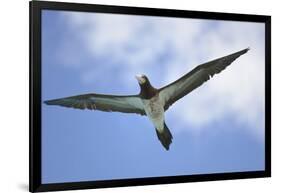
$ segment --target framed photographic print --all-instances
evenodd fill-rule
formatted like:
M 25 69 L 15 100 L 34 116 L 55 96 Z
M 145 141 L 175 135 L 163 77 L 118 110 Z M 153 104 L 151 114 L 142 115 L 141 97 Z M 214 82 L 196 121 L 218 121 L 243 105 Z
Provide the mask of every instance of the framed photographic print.
M 30 192 L 52 191 L 175 183 L 265 177 L 271 177 L 271 136 L 270 110 L 271 84 L 270 80 L 271 60 L 271 31 L 270 16 L 223 13 L 147 8 L 32 1 L 30 5 Z

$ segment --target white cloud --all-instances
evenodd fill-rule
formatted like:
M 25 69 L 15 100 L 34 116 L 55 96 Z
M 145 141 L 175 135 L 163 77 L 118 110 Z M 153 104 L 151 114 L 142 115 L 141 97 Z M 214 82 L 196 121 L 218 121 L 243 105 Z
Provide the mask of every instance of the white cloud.
M 133 16 L 66 12 L 63 17 L 84 43 L 89 53 L 96 57 L 107 58 L 108 62 L 99 66 L 87 67 L 81 78 L 84 81 L 89 82 L 97 80 L 110 68 L 119 67 L 123 69 L 120 77 L 124 79 L 124 86 L 131 87 L 136 85 L 126 83 L 128 79 L 132 81 L 134 74 L 144 73 L 149 75 L 156 86 L 162 86 L 177 79 L 199 64 L 234 52 L 249 47 L 250 51 L 236 60 L 231 66 L 198 89 L 176 103 L 173 107 L 169 109 L 168 116 L 178 120 L 177 128 L 190 129 L 182 126 L 187 124 L 191 125 L 194 131 L 200 131 L 206 125 L 212 123 L 229 115 L 233 116 L 238 123 L 246 125 L 255 136 L 262 137 L 264 129 L 264 66 L 264 25 L 260 23 L 237 22 L 171 18 Z M 167 50 L 172 54 L 164 60 L 165 64 L 159 64 L 159 56 L 164 53 L 164 58 Z M 163 74 L 163 80 L 153 78 L 157 75 L 159 68 Z

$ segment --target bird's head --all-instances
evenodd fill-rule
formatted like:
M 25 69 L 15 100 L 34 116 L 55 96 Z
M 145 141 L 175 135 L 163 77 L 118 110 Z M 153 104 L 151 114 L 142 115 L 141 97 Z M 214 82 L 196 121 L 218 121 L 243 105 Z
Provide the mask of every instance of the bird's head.
M 137 75 L 135 76 L 139 84 L 140 88 L 140 94 L 142 97 L 143 98 L 147 98 L 147 99 L 152 97 L 156 94 L 156 90 L 150 83 L 149 78 L 148 80 L 147 76 L 143 75 Z
M 149 83 L 149 81 L 147 77 L 148 76 L 143 75 L 142 73 L 141 75 L 137 75 L 135 76 L 140 86 L 144 85 Z

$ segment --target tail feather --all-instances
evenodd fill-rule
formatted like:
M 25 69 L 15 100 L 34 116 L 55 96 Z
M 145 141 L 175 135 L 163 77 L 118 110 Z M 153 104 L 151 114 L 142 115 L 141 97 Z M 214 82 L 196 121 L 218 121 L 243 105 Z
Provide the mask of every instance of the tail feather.
M 167 151 L 168 149 L 169 151 L 169 147 L 172 142 L 173 137 L 170 131 L 165 123 L 164 122 L 164 127 L 163 131 L 159 131 L 156 129 L 157 136 L 160 141 Z

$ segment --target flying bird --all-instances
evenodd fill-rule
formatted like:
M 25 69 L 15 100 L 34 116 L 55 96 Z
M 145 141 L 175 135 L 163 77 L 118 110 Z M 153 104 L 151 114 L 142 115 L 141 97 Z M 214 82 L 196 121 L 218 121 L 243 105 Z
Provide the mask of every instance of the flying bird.
M 198 66 L 177 80 L 159 89 L 153 87 L 146 75 L 137 75 L 136 78 L 140 87 L 140 93 L 135 95 L 126 95 L 122 96 L 116 95 L 108 95 L 92 93 L 44 101 L 48 105 L 56 105 L 73 108 L 80 109 L 98 110 L 108 112 L 112 112 L 133 113 L 141 115 L 146 115 L 153 124 L 158 138 L 166 150 L 169 150 L 170 145 L 172 142 L 173 137 L 165 122 L 164 114 L 172 104 L 203 84 L 216 74 L 218 74 L 228 66 L 236 59 L 247 52 L 250 49 L 248 48 L 232 54 L 207 62 Z

